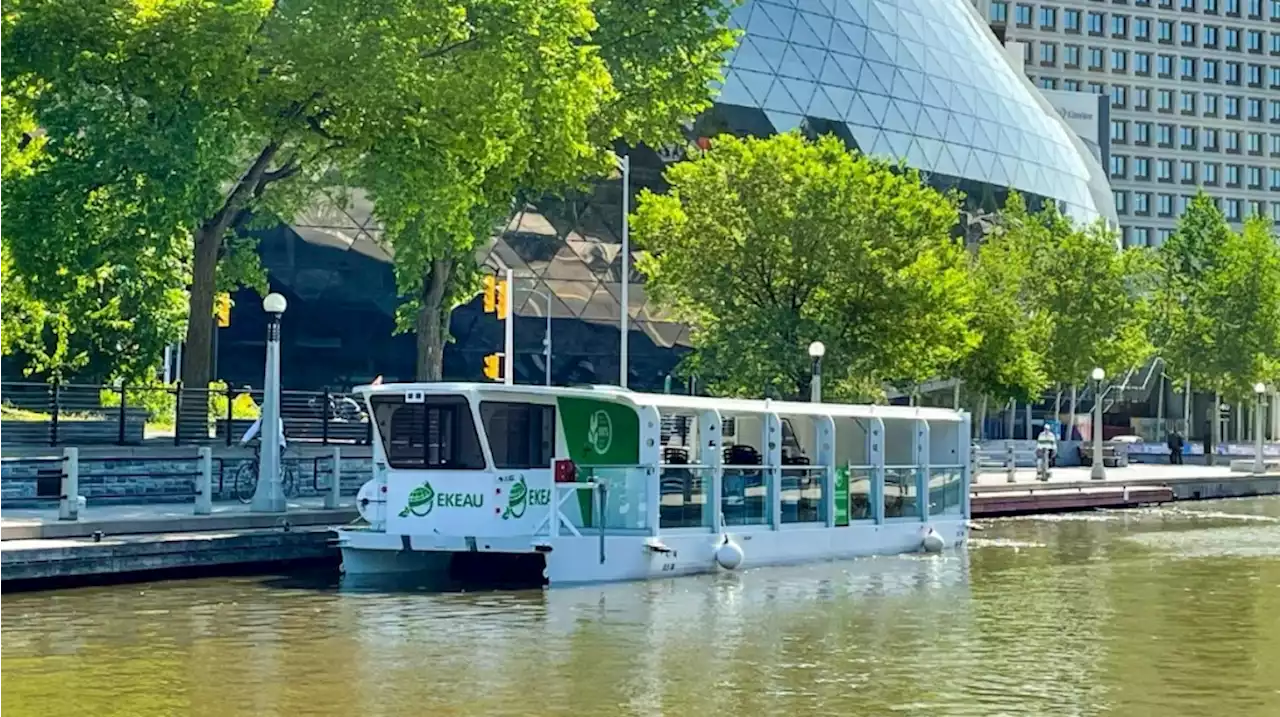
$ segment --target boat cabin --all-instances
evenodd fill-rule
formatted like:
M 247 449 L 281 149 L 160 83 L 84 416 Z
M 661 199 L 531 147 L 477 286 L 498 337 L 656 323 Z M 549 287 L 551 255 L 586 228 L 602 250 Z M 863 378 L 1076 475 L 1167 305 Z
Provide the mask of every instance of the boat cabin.
M 944 409 L 729 399 L 631 392 L 614 387 L 567 388 L 493 384 L 435 383 L 359 387 L 374 423 L 374 490 L 382 506 L 370 517 L 371 528 L 404 535 L 479 536 L 551 536 L 590 534 L 657 535 L 840 526 L 966 518 L 968 514 L 968 414 Z

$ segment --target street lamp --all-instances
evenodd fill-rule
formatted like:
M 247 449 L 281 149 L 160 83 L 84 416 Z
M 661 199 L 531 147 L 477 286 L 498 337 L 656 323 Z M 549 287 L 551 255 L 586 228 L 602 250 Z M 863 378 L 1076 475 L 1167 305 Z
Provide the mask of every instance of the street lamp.
M 808 348 L 808 354 L 812 360 L 810 401 L 816 403 L 821 402 L 821 361 L 825 353 L 825 345 L 820 341 L 813 341 Z
M 1265 464 L 1263 452 L 1264 448 L 1263 436 L 1264 430 L 1265 397 L 1266 387 L 1264 383 L 1259 382 L 1253 386 L 1256 400 L 1255 409 L 1255 451 L 1253 473 L 1260 475 L 1265 472 Z
M 628 380 L 629 296 L 629 202 L 630 164 L 629 155 L 614 160 L 622 175 L 622 233 L 621 300 L 620 323 L 621 336 L 620 357 L 620 386 L 626 389 Z
M 530 289 L 528 293 L 541 297 L 545 302 L 546 306 L 545 325 L 543 341 L 543 351 L 545 362 L 545 385 L 550 386 L 552 382 L 552 371 L 551 367 L 552 359 L 552 299 L 550 295 L 537 289 Z
M 1091 479 L 1096 480 L 1106 480 L 1106 472 L 1104 463 L 1102 425 L 1103 400 L 1102 383 L 1105 377 L 1105 371 L 1100 367 L 1094 367 L 1091 376 L 1095 384 L 1095 398 L 1093 422 L 1092 428 L 1093 440 Z
M 287 307 L 287 301 L 281 294 L 272 292 L 263 299 L 263 308 L 268 316 L 268 323 L 264 388 L 264 403 L 259 433 L 261 446 L 258 479 L 251 507 L 252 512 L 283 512 L 287 509 L 281 481 L 281 453 L 280 438 L 283 433 L 280 414 L 280 360 L 279 351 L 281 318 Z

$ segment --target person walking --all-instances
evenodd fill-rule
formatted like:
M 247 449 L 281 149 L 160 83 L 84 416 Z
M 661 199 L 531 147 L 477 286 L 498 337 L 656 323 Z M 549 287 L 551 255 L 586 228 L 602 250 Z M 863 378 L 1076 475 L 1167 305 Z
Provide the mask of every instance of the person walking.
M 1183 465 L 1183 447 L 1185 443 L 1183 438 L 1178 430 L 1175 428 L 1169 432 L 1167 440 L 1167 445 L 1170 451 L 1170 465 Z

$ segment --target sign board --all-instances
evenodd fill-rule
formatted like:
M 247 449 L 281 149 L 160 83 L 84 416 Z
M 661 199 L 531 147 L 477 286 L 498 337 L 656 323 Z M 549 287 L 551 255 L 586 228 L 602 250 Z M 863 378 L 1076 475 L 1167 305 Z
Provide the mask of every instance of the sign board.
M 1042 94 L 1054 108 L 1070 128 L 1090 149 L 1105 171 L 1109 171 L 1110 151 L 1110 136 L 1109 95 L 1086 92 L 1040 89 Z

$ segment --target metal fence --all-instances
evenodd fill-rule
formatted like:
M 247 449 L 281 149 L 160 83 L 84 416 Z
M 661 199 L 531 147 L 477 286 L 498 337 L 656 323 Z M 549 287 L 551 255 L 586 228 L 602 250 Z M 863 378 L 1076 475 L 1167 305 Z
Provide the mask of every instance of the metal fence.
M 240 387 L 195 389 L 179 385 L 113 386 L 61 383 L 0 382 L 0 440 L 5 446 L 114 445 L 170 444 L 185 445 L 235 444 L 258 418 L 263 401 L 262 389 Z M 282 390 L 281 412 L 287 441 L 327 445 L 368 444 L 372 430 L 363 403 L 346 392 Z

